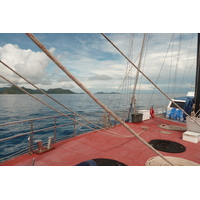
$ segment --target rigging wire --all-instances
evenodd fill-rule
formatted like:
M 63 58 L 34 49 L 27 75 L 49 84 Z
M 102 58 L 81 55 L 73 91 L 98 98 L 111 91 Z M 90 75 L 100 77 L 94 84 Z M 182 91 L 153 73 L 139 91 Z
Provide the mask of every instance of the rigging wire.
M 137 110 L 135 94 L 138 80 L 139 72 L 140 71 L 136 71 L 136 76 L 134 86 L 131 100 L 131 104 L 130 104 L 132 108 L 132 103 L 134 103 L 134 109 L 133 113 L 136 114 L 137 114 Z M 146 33 L 145 35 L 144 33 L 143 38 L 142 44 L 141 51 L 138 64 L 138 69 L 142 68 L 141 67 L 141 64 L 143 56 L 144 49 L 146 40 Z
M 118 88 L 117 91 L 118 93 L 121 87 L 122 91 L 123 91 L 123 85 L 124 87 L 126 80 L 128 83 L 128 81 L 130 82 L 129 86 L 130 90 L 132 85 L 133 85 L 132 80 L 133 82 L 132 70 L 133 68 L 131 64 L 129 64 L 127 68 L 127 70 L 122 82 Z M 144 46 L 144 47 L 148 45 L 148 42 L 149 38 L 151 37 L 146 37 L 148 38 L 146 41 L 145 39 Z M 141 49 L 135 60 L 135 62 L 138 60 L 141 54 Z M 116 96 L 115 94 L 109 105 L 108 104 L 108 108 L 112 103 Z M 131 98 L 131 93 L 129 92 L 129 94 L 127 95 L 128 97 L 129 102 Z M 128 112 L 130 113 L 131 109 L 130 107 Z M 129 46 L 131 46 L 130 43 Z M 128 120 L 127 118 L 126 121 Z M 128 92 L 128 89 L 127 90 Z M 128 101 L 127 102 L 128 104 Z M 129 103 L 130 105 L 130 102 Z M 128 115 L 129 117 L 129 114 Z
M 109 39 L 106 35 L 102 33 L 103 36 L 110 42 L 112 46 L 116 48 L 123 57 L 129 61 L 132 65 L 132 67 L 134 66 L 151 84 L 155 86 L 158 90 L 159 91 L 167 98 L 175 105 L 176 105 L 177 108 L 183 111 L 184 115 L 185 113 L 187 117 L 188 115 L 188 118 L 190 118 L 192 122 L 193 122 L 199 126 L 200 126 L 200 124 L 196 121 L 193 119 L 192 118 L 192 117 L 187 114 L 189 113 L 187 113 L 175 102 L 165 93 L 151 80 L 148 76 L 139 69 L 138 68 L 123 52 Z
M 143 62 L 142 68 L 141 72 L 142 70 L 144 72 L 146 60 L 147 54 L 149 43 L 150 37 L 151 39 L 152 34 L 148 34 L 147 37 L 147 41 L 145 46 L 145 50 Z M 141 88 L 143 77 L 144 76 L 140 76 L 140 81 L 139 86 L 137 92 L 138 90 L 137 99 L 139 100 L 141 92 Z
M 173 62 L 173 58 L 174 50 L 174 36 L 172 40 L 172 46 L 171 44 L 172 49 L 171 52 L 170 67 L 169 73 L 168 82 L 167 94 L 170 94 L 171 90 L 170 92 L 171 87 L 170 89 L 171 82 L 171 78 L 172 68 L 173 64 L 172 66 Z
M 130 95 L 131 82 L 132 76 L 130 75 L 131 73 L 132 75 L 132 70 L 130 70 L 130 73 L 129 75 L 129 71 L 129 70 L 131 67 L 130 63 L 127 61 L 127 68 L 126 72 L 127 80 L 127 86 L 125 86 L 126 90 L 127 97 L 126 98 L 126 105 L 125 109 L 127 110 L 130 99 L 131 93 Z M 130 47 L 129 48 L 130 53 L 129 56 L 130 59 L 133 60 L 133 50 L 134 38 L 134 34 L 132 34 L 132 38 Z
M 176 85 L 177 81 L 177 73 L 179 64 L 180 54 L 181 47 L 182 43 L 182 35 L 180 32 L 179 41 L 178 52 L 176 65 L 175 70 L 174 76 L 174 80 L 173 93 L 175 93 L 176 92 L 177 94 L 177 83 Z
M 79 123 L 81 122 L 77 122 L 79 121 L 72 119 L 74 118 L 71 118 L 65 114 L 59 111 L 46 103 L 42 101 L 36 97 L 29 93 L 25 90 L 21 88 L 12 82 L 8 80 L 8 79 L 1 75 L 0 76 L 0 77 L 8 82 L 14 86 L 21 90 L 25 93 L 27 94 L 36 100 L 40 102 L 53 110 L 68 118 L 75 122 Z M 83 125 L 85 124 L 80 123 Z M 89 126 L 88 127 L 89 129 Z
M 122 115 L 121 117 L 124 121 L 126 116 L 129 100 L 130 98 L 129 99 L 130 94 L 129 90 L 130 86 L 130 74 L 129 76 L 130 70 L 130 64 L 127 60 L 127 64 L 125 74 L 126 79 L 121 86 L 121 91 L 119 97 L 120 98 L 118 104 L 118 110 L 122 109 L 123 110 L 121 114 Z M 129 39 L 128 58 L 129 57 L 132 61 L 133 53 L 133 48 L 134 38 L 134 34 L 130 34 Z
M 0 63 L 1 63 L 6 67 L 17 75 L 21 78 L 23 79 L 38 90 L 54 101 L 63 107 L 77 116 L 81 118 L 89 123 L 93 124 L 93 125 L 97 126 L 97 124 L 94 124 L 90 121 L 83 117 L 77 113 L 76 113 L 64 105 L 62 104 L 58 101 L 49 95 L 45 92 L 29 81 L 22 76 L 6 64 L 2 61 L 0 59 Z
M 196 63 L 196 61 L 194 60 L 190 68 L 189 68 L 187 73 L 185 74 L 189 74 L 191 70 Z M 195 80 L 196 81 L 194 76 L 192 83 L 191 81 L 191 85 L 190 88 L 194 91 Z M 193 89 L 192 89 L 192 88 L 193 88 Z
M 173 37 L 174 37 L 174 34 L 172 34 L 171 39 L 168 46 L 164 59 L 162 63 L 162 65 L 160 69 L 159 74 L 158 73 L 157 79 L 155 83 L 157 85 L 159 79 L 164 66 L 166 58 L 167 58 L 167 55 L 169 51 Z M 150 97 L 149 104 L 151 101 L 155 91 L 155 87 L 154 87 Z
M 140 69 L 141 68 L 141 64 L 143 56 L 144 49 L 146 41 L 146 34 L 144 34 L 142 44 L 141 50 L 140 53 L 141 51 L 138 64 L 138 68 Z M 137 70 L 136 75 L 133 91 L 133 95 L 135 95 L 137 85 L 139 73 L 139 70 L 138 72 Z
M 125 85 L 125 81 L 127 81 L 129 77 L 131 81 L 132 81 L 133 77 L 132 79 L 133 75 L 132 77 L 132 71 L 133 67 L 130 63 L 129 67 L 130 66 L 121 83 L 119 87 L 118 88 L 116 93 L 118 93 L 123 86 L 124 83 Z M 109 108 L 110 106 L 113 102 L 116 96 L 116 94 L 115 94 L 112 99 L 108 105 Z M 142 52 L 139 52 L 134 62 L 135 64 L 139 58 L 139 57 L 141 53 Z M 148 45 L 148 40 L 147 43 Z M 130 97 L 129 100 L 131 99 Z M 132 82 L 131 83 L 132 86 Z M 131 97 L 131 94 L 130 95 Z
M 56 59 L 42 43 L 32 34 L 28 33 L 26 35 L 45 53 L 59 68 L 75 82 L 80 88 L 84 91 L 98 104 L 114 118 L 125 128 L 138 139 L 142 143 L 152 150 L 154 152 L 161 157 L 167 162 L 171 165 L 173 166 L 173 164 L 166 159 L 162 154 L 155 149 L 142 138 L 138 135 L 136 134 L 134 130 L 133 130 L 125 123 L 114 113 L 107 107 L 94 95 L 76 78 Z M 103 33 L 102 35 L 105 37 L 105 36 Z M 132 62 L 131 63 L 132 65 Z
M 103 128 L 97 124 L 94 123 L 86 119 L 80 115 L 70 109 L 62 104 L 52 97 L 39 88 L 29 81 L 19 74 L 14 70 L 7 65 L 2 61 L 0 60 L 1 63 L 16 74 L 23 79 L 40 91 L 47 96 L 65 108 L 70 111 L 74 114 L 91 124 L 108 132 L 119 136 L 122 137 L 133 137 L 132 135 L 130 136 L 126 136 L 110 131 Z M 95 128 L 93 128 L 72 118 L 56 109 L 46 103 L 42 101 L 25 90 L 21 88 L 4 77 L 5 76 L 0 75 L 1 79 L 2 78 L 11 84 L 24 92 L 36 100 L 50 108 L 55 111 L 68 118 L 77 123 L 81 124 L 81 125 L 86 127 L 92 130 L 97 131 L 99 131 Z
M 189 59 L 189 54 L 190 56 L 192 44 L 194 40 L 194 34 L 193 34 L 191 39 L 188 53 L 187 58 L 185 65 L 184 71 L 183 75 L 180 89 L 180 94 L 182 92 L 183 84 L 184 80 L 186 76 L 187 73 L 187 76 L 189 72 L 186 73 L 186 71 Z M 191 69 L 190 67 L 189 71 Z

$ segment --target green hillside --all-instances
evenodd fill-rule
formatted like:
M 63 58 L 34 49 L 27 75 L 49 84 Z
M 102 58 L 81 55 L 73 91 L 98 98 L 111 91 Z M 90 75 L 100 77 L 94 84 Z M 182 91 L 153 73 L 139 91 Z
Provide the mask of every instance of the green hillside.
M 11 88 L 6 88 L 1 90 L 1 87 L 0 90 L 0 94 L 24 94 L 26 93 L 22 91 L 18 88 L 14 86 L 9 87 Z M 43 91 L 49 94 L 76 94 L 70 90 L 66 89 L 57 88 L 55 89 L 50 89 L 46 91 L 45 90 Z M 41 94 L 43 93 L 37 90 L 30 89 L 23 87 L 21 88 L 25 90 L 31 94 Z
M 56 89 L 51 89 L 47 90 L 47 93 L 50 94 L 76 94 L 70 90 L 66 89 L 67 90 L 59 88 L 54 88 Z

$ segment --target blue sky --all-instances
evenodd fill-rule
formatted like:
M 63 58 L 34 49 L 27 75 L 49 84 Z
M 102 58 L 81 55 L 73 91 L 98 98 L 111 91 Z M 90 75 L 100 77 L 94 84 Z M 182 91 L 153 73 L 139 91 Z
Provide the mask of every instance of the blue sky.
M 127 62 L 107 40 L 99 33 L 34 33 L 35 36 L 58 58 L 60 62 L 92 92 L 116 92 L 123 80 L 127 67 Z M 173 87 L 175 83 L 178 91 L 181 84 L 183 92 L 188 90 L 194 80 L 196 45 L 196 34 L 173 34 L 167 34 L 148 34 L 149 42 L 147 48 L 148 54 L 145 54 L 142 65 L 144 73 L 160 86 L 165 92 L 169 85 Z M 69 89 L 75 92 L 81 92 L 81 89 L 66 76 L 25 34 L 19 33 L 0 33 L 0 59 L 8 65 L 20 73 L 26 78 L 41 88 L 46 89 L 59 87 L 65 89 Z M 131 49 L 130 45 L 133 38 L 132 61 L 138 66 L 138 60 L 135 62 L 141 49 L 143 34 L 115 33 L 105 33 L 127 57 Z M 15 83 L 21 86 L 33 88 L 14 75 L 3 66 L 1 66 L 2 75 L 10 79 Z M 151 92 L 153 88 L 148 81 L 143 78 L 141 82 L 140 92 Z M 4 80 L 0 80 L 0 87 L 9 85 Z M 167 48 L 174 53 L 172 62 L 172 53 L 169 53 L 165 59 Z M 174 47 L 168 45 L 170 40 L 173 41 Z M 132 70 L 133 83 L 136 71 Z M 177 44 L 181 38 L 181 45 Z M 156 79 L 160 73 L 160 79 Z M 177 54 L 179 48 L 181 53 Z M 161 72 L 159 70 L 163 68 Z

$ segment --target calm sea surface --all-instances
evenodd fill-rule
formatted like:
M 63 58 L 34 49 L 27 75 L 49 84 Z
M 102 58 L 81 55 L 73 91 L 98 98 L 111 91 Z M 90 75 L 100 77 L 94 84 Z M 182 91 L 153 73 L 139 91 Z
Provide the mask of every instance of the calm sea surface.
M 0 124 L 44 117 L 55 116 L 62 115 L 39 102 L 27 95 L 0 95 Z M 55 99 L 66 106 L 70 109 L 80 114 L 87 119 L 97 123 L 99 121 L 101 125 L 101 117 L 103 113 L 103 109 L 98 105 L 89 97 L 85 94 L 64 94 L 60 95 L 50 95 Z M 72 137 L 75 129 L 77 135 L 91 130 L 81 124 L 74 126 L 74 122 L 70 119 L 63 116 L 56 119 L 56 125 L 71 124 L 68 126 L 61 126 L 56 129 L 56 139 L 60 140 L 67 137 Z M 23 150 L 28 151 L 28 138 L 30 134 L 8 140 L 0 141 L 0 159 L 4 158 L 14 152 Z M 95 94 L 107 107 L 108 105 L 111 110 L 118 112 L 117 109 L 124 109 L 128 110 L 130 106 L 129 97 L 118 94 Z M 141 109 L 149 108 L 152 106 L 161 106 L 166 107 L 169 101 L 160 94 L 154 94 L 153 96 L 150 94 L 140 94 L 138 97 L 136 94 L 138 104 L 136 105 Z M 31 121 L 20 123 L 4 126 L 0 126 L 0 139 L 11 137 L 20 134 L 31 132 Z M 54 118 L 33 121 L 32 126 L 34 131 L 54 126 L 55 122 Z M 72 113 L 55 102 L 44 95 L 34 95 L 38 98 L 64 114 L 70 114 Z M 47 138 L 54 135 L 54 129 L 37 131 L 33 136 L 34 140 L 42 139 L 43 143 L 47 143 Z M 80 122 L 87 123 L 83 120 L 76 117 Z M 127 112 L 121 116 L 126 118 Z M 72 114 L 70 117 L 73 118 Z

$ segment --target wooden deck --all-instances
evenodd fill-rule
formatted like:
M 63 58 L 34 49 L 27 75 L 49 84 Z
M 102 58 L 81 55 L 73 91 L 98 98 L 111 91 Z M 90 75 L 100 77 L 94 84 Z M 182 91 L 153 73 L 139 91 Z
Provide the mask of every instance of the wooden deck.
M 66 140 L 56 143 L 55 149 L 40 155 L 34 154 L 30 155 L 26 154 L 10 160 L 0 164 L 6 166 L 31 166 L 34 158 L 35 160 L 34 166 L 73 166 L 84 161 L 92 159 L 103 158 L 116 160 L 125 164 L 129 166 L 144 166 L 147 160 L 152 157 L 157 156 L 151 149 L 143 144 L 123 127 L 122 125 L 116 125 L 118 126 L 108 129 L 111 131 L 119 134 L 122 136 L 117 136 L 113 133 L 109 133 L 103 130 L 100 132 L 94 131 Z M 182 153 L 173 153 L 159 152 L 166 156 L 171 156 L 183 158 L 200 164 L 200 143 L 197 144 L 185 141 L 182 140 L 182 133 L 185 131 L 178 131 L 166 130 L 162 128 L 158 127 L 158 125 L 163 124 L 171 124 L 180 126 L 185 127 L 185 124 L 182 124 L 157 117 L 142 122 L 136 123 L 127 123 L 136 133 L 140 133 L 143 129 L 144 126 L 148 129 L 143 132 L 139 135 L 147 142 L 154 139 L 160 139 L 169 140 L 180 143 L 186 147 L 186 151 Z M 125 136 L 132 136 L 130 137 L 123 137 Z

